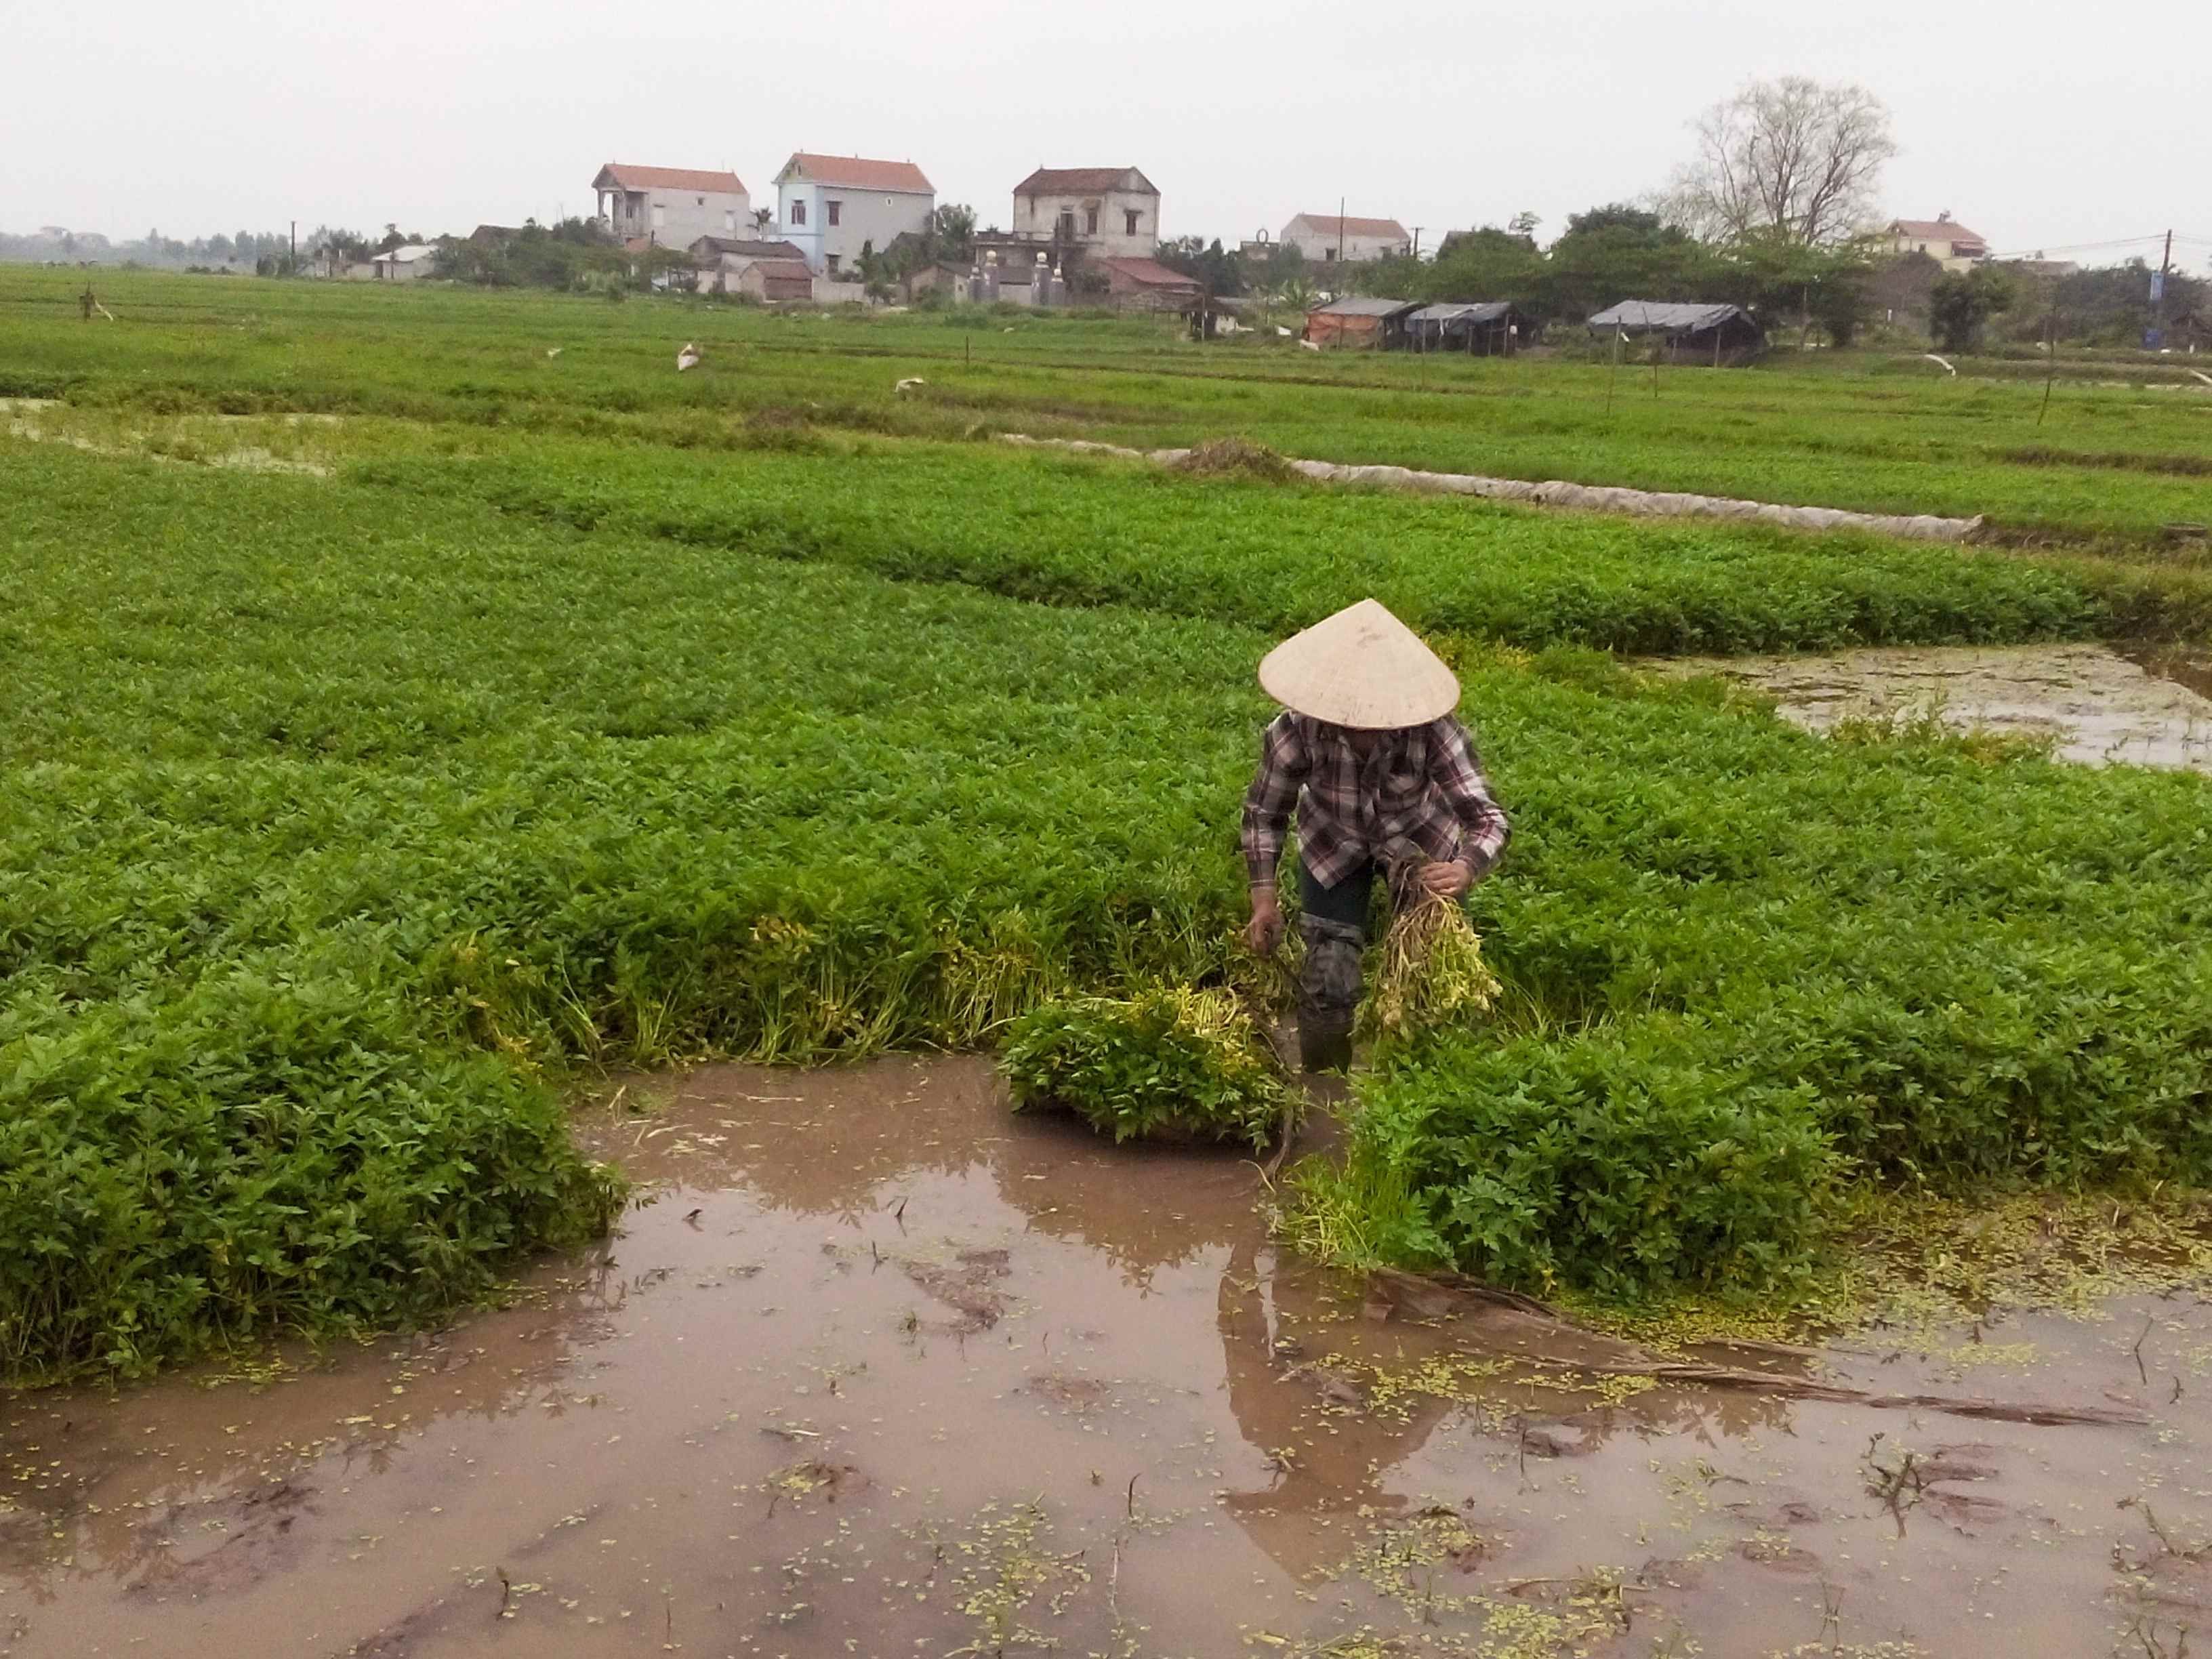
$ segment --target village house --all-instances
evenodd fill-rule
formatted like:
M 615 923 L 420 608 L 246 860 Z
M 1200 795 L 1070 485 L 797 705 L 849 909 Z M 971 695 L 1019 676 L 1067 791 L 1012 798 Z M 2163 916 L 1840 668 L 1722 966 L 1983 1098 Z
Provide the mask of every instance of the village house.
M 801 152 L 793 154 L 776 177 L 779 197 L 779 234 L 800 250 L 805 262 L 815 274 L 850 277 L 864 249 L 884 250 L 902 233 L 921 234 L 928 228 L 935 211 L 934 185 L 913 162 L 825 155 Z
M 784 240 L 710 236 L 699 237 L 687 250 L 699 270 L 698 285 L 700 292 L 746 294 L 766 301 L 807 300 L 812 297 L 812 278 L 801 248 Z
M 741 264 L 755 259 L 804 260 L 804 251 L 788 240 L 760 237 L 708 235 L 696 239 L 686 250 L 702 273 L 735 270 Z
M 1136 167 L 1038 168 L 1016 185 L 1013 197 L 1012 234 L 1022 241 L 1048 242 L 1087 257 L 1150 258 L 1160 240 L 1160 197 L 1158 189 Z
M 1330 213 L 1300 213 L 1289 221 L 1278 240 L 1279 244 L 1297 246 L 1306 260 L 1317 263 L 1359 262 L 1382 258 L 1407 256 L 1413 251 L 1411 234 L 1394 219 L 1358 217 Z
M 717 279 L 726 285 L 720 291 L 734 292 L 767 301 L 808 302 L 815 297 L 815 278 L 804 258 L 757 258 L 739 263 L 734 270 L 721 274 Z
M 1990 258 L 1987 240 L 1954 221 L 1948 209 L 1934 221 L 1893 220 L 1887 228 L 1893 251 L 1899 255 L 1922 253 L 1936 259 L 1947 271 L 1963 272 Z
M 437 250 L 433 245 L 410 243 L 374 256 L 368 262 L 372 280 L 411 281 L 429 276 Z
M 1108 295 L 1117 309 L 1188 313 L 1204 307 L 1206 295 L 1199 282 L 1148 257 L 1104 257 L 1091 262 L 1091 269 L 1104 273 Z
M 733 173 L 672 168 L 608 162 L 592 181 L 599 222 L 623 245 L 684 247 L 705 234 L 739 235 L 752 224 L 749 191 Z

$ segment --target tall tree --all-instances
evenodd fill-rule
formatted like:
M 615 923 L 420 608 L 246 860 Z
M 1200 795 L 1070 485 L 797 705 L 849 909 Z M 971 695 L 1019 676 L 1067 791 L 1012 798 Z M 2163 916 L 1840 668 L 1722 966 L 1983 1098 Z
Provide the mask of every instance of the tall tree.
M 1870 91 L 1855 84 L 1824 84 L 1802 76 L 1748 83 L 1731 98 L 1714 106 L 1697 122 L 1698 158 L 1678 172 L 1666 199 L 1669 216 L 1706 240 L 1728 243 L 1759 236 L 1823 248 L 1842 245 L 1861 231 L 1874 211 L 1882 167 L 1897 151 L 1887 108 Z
M 1982 264 L 1964 273 L 1945 273 L 1935 280 L 1930 296 L 1930 323 L 1939 344 L 1947 350 L 1967 351 L 1978 344 L 1987 319 L 2008 309 L 2015 295 L 2012 281 L 2006 274 L 1990 265 Z
M 1244 292 L 1244 277 L 1237 255 L 1228 252 L 1218 237 L 1209 244 L 1203 238 L 1194 235 L 1158 243 L 1155 254 L 1159 263 L 1200 283 L 1206 294 L 1212 296 L 1234 296 Z
M 977 215 L 972 206 L 961 204 L 949 204 L 939 206 L 933 214 L 926 234 L 933 256 L 942 263 L 963 265 L 973 259 Z
M 1552 245 L 1532 295 L 1493 295 L 1524 299 L 1540 317 L 1578 319 L 1625 299 L 1692 301 L 1706 297 L 1713 286 L 1715 254 L 1679 228 L 1663 223 L 1656 213 L 1620 204 L 1608 204 L 1569 216 L 1566 231 Z
M 1477 301 L 1508 299 L 1527 302 L 1540 282 L 1544 264 L 1531 235 L 1534 215 L 1518 215 L 1507 230 L 1489 225 L 1473 231 L 1454 231 L 1443 239 L 1435 260 L 1418 269 L 1415 295 L 1431 301 Z

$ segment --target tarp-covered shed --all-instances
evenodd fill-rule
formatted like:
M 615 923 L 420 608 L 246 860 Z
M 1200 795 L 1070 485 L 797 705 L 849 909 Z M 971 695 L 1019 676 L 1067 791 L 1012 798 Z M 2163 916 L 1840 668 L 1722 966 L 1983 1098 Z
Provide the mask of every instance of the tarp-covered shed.
M 1362 296 L 1347 296 L 1315 308 L 1308 313 L 1306 337 L 1316 345 L 1390 348 L 1405 343 L 1405 320 L 1417 307 L 1414 302 Z
M 1743 309 L 1735 305 L 1626 301 L 1589 317 L 1587 325 L 1592 334 L 1658 341 L 1672 358 L 1686 363 L 1708 360 L 1717 366 L 1747 362 L 1765 350 L 1766 341 L 1763 328 Z
M 1405 321 L 1409 344 L 1423 351 L 1448 350 L 1478 356 L 1507 356 L 1528 342 L 1531 332 L 1528 319 L 1509 301 L 1448 302 L 1425 306 L 1412 313 Z

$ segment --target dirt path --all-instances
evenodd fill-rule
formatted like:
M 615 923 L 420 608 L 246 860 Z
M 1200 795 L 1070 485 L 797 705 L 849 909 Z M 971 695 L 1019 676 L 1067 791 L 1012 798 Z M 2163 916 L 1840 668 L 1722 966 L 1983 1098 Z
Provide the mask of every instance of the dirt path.
M 2188 1297 L 2115 1308 L 2103 1323 L 2037 1318 L 1960 1333 L 1945 1352 L 1890 1352 L 1877 1335 L 1832 1358 L 1836 1377 L 1884 1390 L 2025 1394 L 2142 1409 L 2149 1426 L 2040 1428 L 1564 1373 L 1368 1301 L 1365 1288 L 1277 1255 L 1254 1212 L 1255 1171 L 1234 1156 L 1114 1151 L 1066 1125 L 1008 1118 L 983 1062 L 957 1059 L 803 1074 L 724 1066 L 628 1086 L 665 1109 L 596 1117 L 589 1133 L 658 1190 L 605 1250 L 547 1267 L 520 1303 L 428 1339 L 384 1342 L 264 1387 L 185 1377 L 120 1396 L 42 1395 L 11 1401 L 1 1439 L 0 1653 L 24 1656 L 481 1655 L 833 1655 L 1079 1654 L 1902 1655 L 2172 1653 L 2181 1625 L 2212 1634 L 2212 1568 L 2195 1553 L 2212 1526 L 2212 1316 Z

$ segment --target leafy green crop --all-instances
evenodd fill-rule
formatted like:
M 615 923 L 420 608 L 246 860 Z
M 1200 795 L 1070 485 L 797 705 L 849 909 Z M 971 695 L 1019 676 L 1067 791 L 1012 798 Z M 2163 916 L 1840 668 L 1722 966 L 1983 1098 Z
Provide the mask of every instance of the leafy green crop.
M 1303 1170 L 1297 1178 L 1314 1209 L 1345 1205 L 1365 1216 L 1372 1253 L 1386 1260 L 1464 1270 L 1495 1282 L 1550 1290 L 1565 1283 L 1620 1297 L 1678 1287 L 1765 1292 L 1786 1285 L 1810 1270 L 1845 1165 L 1821 1130 L 1815 1091 L 1753 1067 L 1731 1076 L 1682 1053 L 1668 1021 L 1647 1021 L 1562 1043 L 1532 1036 L 1435 1046 L 1366 1085 L 1346 1170 Z
M 1166 987 L 1145 988 L 1126 1000 L 1091 997 L 1044 1004 L 1011 1026 L 1000 1064 L 1017 1109 L 1054 1105 L 1073 1110 L 1097 1130 L 1117 1141 L 1167 1137 L 1247 1141 L 1257 1150 L 1278 1137 L 1291 1109 L 1291 1097 L 1252 1017 L 1232 991 Z
M 603 1226 L 614 1189 L 567 1144 L 558 1100 L 573 1066 L 719 1052 L 795 1062 L 905 1046 L 994 1043 L 1040 1006 L 1224 978 L 1242 900 L 1235 810 L 1267 710 L 1251 670 L 1279 632 L 1371 591 L 1439 635 L 1517 834 L 1472 913 L 1502 987 L 1492 1024 L 1409 1048 L 1370 1085 L 1334 1209 L 1382 1255 L 1608 1286 L 1787 1283 L 1844 1182 L 1873 1179 L 1956 1193 L 2211 1180 L 2212 838 L 2203 779 L 2066 767 L 1922 734 L 1828 744 L 1709 681 L 1653 686 L 1589 651 L 2203 632 L 2211 587 L 2188 567 L 2020 557 L 1719 526 L 1651 525 L 1169 474 L 951 440 L 1058 387 L 1065 429 L 1152 418 L 1224 430 L 1334 421 L 1346 453 L 1441 407 L 1543 415 L 1560 443 L 1592 431 L 1587 392 L 1467 376 L 1428 394 L 1371 363 L 1227 378 L 1139 325 L 1057 321 L 926 399 L 890 395 L 908 353 L 951 375 L 944 324 L 843 325 L 495 295 L 375 294 L 119 277 L 115 326 L 81 325 L 50 276 L 0 272 L 0 332 L 16 392 L 67 393 L 70 446 L 0 437 L 0 1361 L 18 1376 L 147 1369 L 229 1339 L 416 1319 L 479 1293 L 525 1251 Z M 1827 398 L 1843 443 L 1880 446 L 1881 380 L 1787 374 L 1730 381 L 1788 407 L 1718 467 L 1813 453 Z M 2186 416 L 2095 399 L 2098 452 L 2172 442 Z M 2113 524 L 2168 512 L 2185 477 L 2103 469 Z M 1638 416 L 1656 468 L 1734 428 L 1713 389 L 1669 447 Z M 676 324 L 708 344 L 707 368 L 678 379 L 658 342 Z M 1959 390 L 1948 415 L 1999 428 L 2010 391 Z M 246 446 L 324 474 L 222 470 Z M 1983 476 L 1955 436 L 1947 489 Z M 1909 412 L 1890 459 L 1936 439 Z
M 2052 562 L 1857 535 L 1810 536 L 1764 526 L 1614 520 L 1471 501 L 1193 480 L 1124 464 L 925 444 L 874 444 L 856 453 L 750 457 L 739 471 L 724 453 L 613 453 L 545 440 L 512 457 L 368 460 L 355 476 L 415 499 L 475 496 L 518 517 L 579 529 L 866 569 L 902 580 L 956 582 L 1014 598 L 1062 605 L 1123 605 L 1291 632 L 1362 597 L 1377 597 L 1416 625 L 1533 647 L 1563 642 L 1648 653 L 1727 653 L 1883 643 L 1977 643 L 2080 637 L 2115 630 L 2116 611 L 2154 636 L 2212 629 L 2212 581 L 2190 570 L 2152 573 L 2102 560 Z
M 2010 542 L 2155 548 L 2163 523 L 2203 518 L 2205 393 L 2181 368 L 2146 360 L 2063 379 L 2047 414 L 2033 366 L 1979 362 L 1954 380 L 1914 354 L 1779 352 L 1754 371 L 1624 369 L 1556 360 L 1305 352 L 1273 337 L 1200 345 L 1185 341 L 1171 319 L 784 314 L 668 298 L 614 307 L 583 296 L 101 272 L 99 288 L 122 322 L 88 327 L 76 319 L 76 273 L 0 266 L 0 396 L 64 396 L 85 404 L 228 413 L 309 411 L 393 416 L 479 431 L 507 428 L 673 446 L 701 443 L 718 412 L 797 412 L 818 425 L 940 438 L 1016 430 L 1155 447 L 1244 434 L 1290 455 L 1703 493 L 1882 512 L 1989 514 Z M 706 350 L 701 370 L 675 374 L 674 349 L 689 338 Z M 926 385 L 905 399 L 890 389 L 908 376 Z

